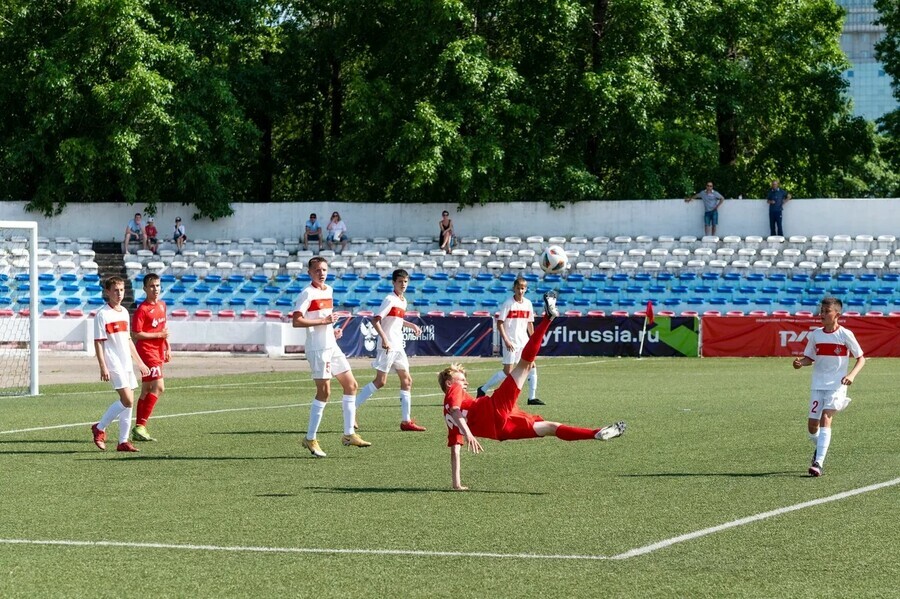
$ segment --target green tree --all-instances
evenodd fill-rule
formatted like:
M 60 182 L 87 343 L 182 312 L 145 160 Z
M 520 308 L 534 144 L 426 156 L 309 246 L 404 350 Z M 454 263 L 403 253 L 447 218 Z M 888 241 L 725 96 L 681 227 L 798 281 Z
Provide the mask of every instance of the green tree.
M 884 26 L 886 30 L 885 36 L 876 44 L 876 58 L 883 63 L 885 72 L 891 77 L 891 83 L 894 97 L 900 101 L 900 7 L 894 0 L 876 0 L 875 7 L 880 14 L 878 23 Z M 883 150 L 885 157 L 891 165 L 895 174 L 900 174 L 900 107 L 883 116 L 880 122 L 880 128 L 884 135 Z M 895 176 L 890 195 L 896 196 L 900 195 L 900 178 Z

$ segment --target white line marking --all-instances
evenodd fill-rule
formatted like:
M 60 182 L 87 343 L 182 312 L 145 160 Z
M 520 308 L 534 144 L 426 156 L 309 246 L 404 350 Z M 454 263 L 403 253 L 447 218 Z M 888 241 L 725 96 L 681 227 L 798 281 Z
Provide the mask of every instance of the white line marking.
M 605 556 L 577 555 L 547 555 L 523 553 L 511 554 L 484 552 L 423 551 L 413 550 L 312 548 L 294 548 L 239 546 L 196 545 L 157 543 L 138 543 L 107 541 L 41 540 L 13 539 L 0 539 L 0 544 L 42 545 L 88 547 L 112 547 L 231 552 L 317 554 L 397 555 L 419 557 L 467 557 L 513 559 L 599 560 L 609 559 Z
M 900 477 L 892 480 L 773 510 L 665 540 L 612 556 L 594 555 L 475 552 L 431 551 L 392 549 L 357 549 L 232 546 L 102 541 L 1 539 L 0 544 L 87 547 L 111 547 L 200 551 L 306 554 L 395 555 L 417 557 L 458 557 L 504 559 L 561 560 L 591 561 L 624 560 L 648 554 L 673 545 L 784 514 L 844 499 L 865 493 L 900 484 Z
M 791 512 L 840 500 L 865 493 L 900 484 L 900 477 L 892 480 L 855 489 L 830 496 L 801 503 L 761 513 L 690 533 L 678 536 L 612 556 L 608 559 L 622 560 L 651 553 L 660 549 L 666 548 L 675 544 L 699 538 L 705 536 Z

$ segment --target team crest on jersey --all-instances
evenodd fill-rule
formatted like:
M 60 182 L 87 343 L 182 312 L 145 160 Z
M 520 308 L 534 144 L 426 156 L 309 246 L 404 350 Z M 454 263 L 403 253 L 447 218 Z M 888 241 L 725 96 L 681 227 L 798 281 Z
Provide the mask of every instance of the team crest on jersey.
M 367 352 L 375 351 L 377 344 L 378 335 L 372 323 L 368 320 L 364 320 L 360 326 L 360 330 L 364 338 L 364 346 Z

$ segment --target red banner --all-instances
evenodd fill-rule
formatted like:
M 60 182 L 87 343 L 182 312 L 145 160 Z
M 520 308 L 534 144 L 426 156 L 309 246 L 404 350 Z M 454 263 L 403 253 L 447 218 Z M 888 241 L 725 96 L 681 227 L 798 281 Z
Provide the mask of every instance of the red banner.
M 809 331 L 822 326 L 819 318 L 765 316 L 759 317 L 704 317 L 701 322 L 701 355 L 705 357 L 785 357 L 802 355 Z M 867 357 L 900 357 L 900 317 L 842 317 L 839 322 L 854 333 Z

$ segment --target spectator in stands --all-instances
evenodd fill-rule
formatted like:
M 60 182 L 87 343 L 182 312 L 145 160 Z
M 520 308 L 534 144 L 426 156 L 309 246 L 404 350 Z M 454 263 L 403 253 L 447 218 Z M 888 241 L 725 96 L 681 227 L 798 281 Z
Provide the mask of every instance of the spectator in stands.
M 321 226 L 317 219 L 317 215 L 315 213 L 311 213 L 307 222 L 306 220 L 303 242 L 303 249 L 308 251 L 309 241 L 315 241 L 318 246 L 318 252 L 321 252 L 322 247 L 321 238 Z
M 714 189 L 712 181 L 706 183 L 705 189 L 700 191 L 693 195 L 685 198 L 685 202 L 688 203 L 695 199 L 699 199 L 703 201 L 704 209 L 704 226 L 706 235 L 716 235 L 716 231 L 718 222 L 718 209 L 725 200 L 724 196 Z
M 329 249 L 334 250 L 338 243 L 340 243 L 342 252 L 346 247 L 348 242 L 347 235 L 347 227 L 339 214 L 336 210 L 331 216 L 331 219 L 327 226 L 327 234 L 326 239 Z
M 445 252 L 450 253 L 454 237 L 453 224 L 448 211 L 444 210 L 442 214 L 442 218 L 439 222 L 440 234 L 439 238 L 440 242 L 440 249 L 444 250 Z
M 771 183 L 770 189 L 766 195 L 769 211 L 770 235 L 775 235 L 784 236 L 782 220 L 783 208 L 792 198 L 791 194 L 780 188 L 779 180 L 775 179 Z
M 147 249 L 147 243 L 146 236 L 142 220 L 142 215 L 136 212 L 133 218 L 126 226 L 123 244 L 123 254 L 128 253 L 129 245 L 132 239 L 142 243 L 143 249 Z
M 153 217 L 148 217 L 145 229 L 146 239 L 146 248 L 156 254 L 158 253 L 158 231 L 155 226 Z
M 187 240 L 185 227 L 182 223 L 181 217 L 176 217 L 174 227 L 173 240 L 177 247 L 176 254 L 181 254 L 184 244 Z

